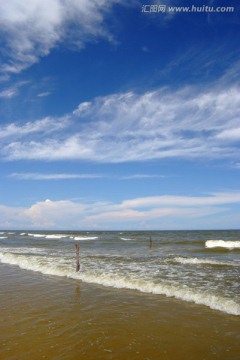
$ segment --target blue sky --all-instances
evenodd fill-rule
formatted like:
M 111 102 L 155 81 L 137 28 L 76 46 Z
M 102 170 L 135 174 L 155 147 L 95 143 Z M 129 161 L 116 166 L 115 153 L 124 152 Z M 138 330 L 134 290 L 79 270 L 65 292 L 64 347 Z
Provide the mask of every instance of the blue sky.
M 0 4 L 0 167 L 0 229 L 142 230 L 175 229 L 238 229 L 240 218 L 240 88 L 239 84 L 240 62 L 240 1 L 202 1 L 70 0 L 10 0 Z M 170 11 L 169 6 L 203 6 L 222 7 L 222 11 L 184 12 Z M 152 12 L 150 5 L 166 5 L 165 12 Z M 233 12 L 224 9 L 233 6 Z

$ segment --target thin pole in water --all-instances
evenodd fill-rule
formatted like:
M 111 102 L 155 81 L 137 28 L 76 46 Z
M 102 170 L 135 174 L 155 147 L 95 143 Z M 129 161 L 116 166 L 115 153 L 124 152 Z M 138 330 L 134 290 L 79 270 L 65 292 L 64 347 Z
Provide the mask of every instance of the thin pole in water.
M 152 239 L 150 235 L 149 242 L 149 249 L 152 249 Z
M 78 242 L 77 241 L 75 245 L 76 251 L 76 271 L 77 273 L 80 269 L 80 264 L 79 255 L 79 251 L 80 247 Z

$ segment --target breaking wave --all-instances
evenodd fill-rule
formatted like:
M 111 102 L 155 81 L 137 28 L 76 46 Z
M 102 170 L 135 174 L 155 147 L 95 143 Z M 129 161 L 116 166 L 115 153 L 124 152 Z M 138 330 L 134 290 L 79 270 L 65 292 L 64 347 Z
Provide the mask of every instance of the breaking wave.
M 78 273 L 76 273 L 71 258 L 64 258 L 52 256 L 39 256 L 42 249 L 39 249 L 39 255 L 28 256 L 24 254 L 5 252 L 7 253 L 0 252 L 0 261 L 7 264 L 16 265 L 23 269 L 40 272 L 46 274 L 82 280 L 83 282 L 93 283 L 109 287 L 129 289 L 136 290 L 145 293 L 159 294 L 189 302 L 207 306 L 215 310 L 234 315 L 240 315 L 240 305 L 230 298 L 211 293 L 209 293 L 207 288 L 205 292 L 198 288 L 192 289 L 179 283 L 172 283 L 161 280 L 157 282 L 139 277 L 133 276 L 129 273 L 113 273 L 110 271 L 105 271 L 101 272 L 89 270 L 84 265 L 84 260 L 82 266 L 82 270 Z M 184 258 L 175 258 L 181 261 Z M 194 262 L 197 260 L 191 259 L 189 260 Z
M 95 240 L 99 238 L 97 236 L 87 237 L 89 236 L 84 236 L 80 237 L 78 236 L 73 238 L 75 239 L 73 240 L 78 240 L 83 241 L 87 240 L 85 241 L 90 240 Z
M 176 258 L 168 259 L 167 258 L 166 262 L 174 262 L 182 264 L 188 264 L 199 265 L 203 264 L 207 265 L 211 265 L 234 266 L 238 266 L 237 264 L 229 262 L 217 261 L 218 260 L 208 259 L 191 258 L 179 257 L 174 257 Z
M 240 249 L 240 241 L 233 241 L 215 240 L 209 240 L 205 242 L 205 247 L 208 248 L 225 248 L 230 250 L 235 249 Z

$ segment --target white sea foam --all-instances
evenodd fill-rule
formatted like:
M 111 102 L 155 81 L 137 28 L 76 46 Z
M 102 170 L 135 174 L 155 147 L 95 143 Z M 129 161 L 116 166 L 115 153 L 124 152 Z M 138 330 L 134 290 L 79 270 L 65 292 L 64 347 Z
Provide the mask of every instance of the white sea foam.
M 198 304 L 207 306 L 215 310 L 217 310 L 234 315 L 240 315 L 240 305 L 233 300 L 229 298 L 210 293 L 196 288 L 192 289 L 185 285 L 182 285 L 177 283 L 165 282 L 160 279 L 158 283 L 139 277 L 133 277 L 128 273 L 118 273 L 104 270 L 103 272 L 87 270 L 83 265 L 82 271 L 76 273 L 71 259 L 51 257 L 47 256 L 27 256 L 22 254 L 4 253 L 0 253 L 0 261 L 7 264 L 16 265 L 24 269 L 40 272 L 44 274 L 48 274 L 77 279 L 90 283 L 96 283 L 104 286 L 137 290 L 146 293 L 159 294 Z
M 4 253 L 0 253 L 0 262 L 12 265 L 16 265 L 23 269 L 30 270 L 43 273 L 43 274 L 47 274 L 59 276 L 68 276 L 70 272 L 70 268 L 69 268 L 61 263 L 61 259 L 47 257 L 31 256 L 27 256 L 20 254 Z
M 43 234 L 32 233 L 28 233 L 27 235 L 33 237 L 38 238 L 55 239 L 59 239 L 69 237 L 69 235 L 61 234 L 45 234 L 41 233 Z
M 5 236 L 0 236 L 0 239 L 4 239 L 8 237 Z
M 209 240 L 205 242 L 205 247 L 210 248 L 214 248 L 218 247 L 225 248 L 230 249 L 228 250 L 240 248 L 240 241 L 233 241 L 215 240 Z
M 45 236 L 47 240 L 48 239 L 59 239 L 69 237 L 67 235 L 57 234 L 49 234 Z
M 124 241 L 130 241 L 134 239 L 121 237 L 120 239 Z
M 224 265 L 233 266 L 238 265 L 233 263 L 227 262 L 223 262 L 211 259 L 206 259 L 192 258 L 176 257 L 174 258 L 169 260 L 168 258 L 166 261 L 166 262 L 170 261 L 174 261 L 183 264 L 193 264 L 199 265 L 197 264 L 216 265 Z
M 77 236 L 78 237 L 74 237 L 74 240 L 84 240 L 82 241 L 87 240 L 95 240 L 99 238 L 97 236 L 89 237 L 85 236 L 81 237 Z
M 28 233 L 27 235 L 29 236 L 39 238 L 48 236 L 46 234 L 42 234 Z
M 12 248 L 8 247 L 1 247 L 1 252 L 5 255 L 6 253 L 17 254 L 25 254 L 27 255 L 31 254 L 35 255 L 36 254 L 43 255 L 47 255 L 49 252 L 45 248 L 27 247 L 16 247 Z
M 211 294 L 194 291 L 190 288 L 186 288 L 180 285 L 176 285 L 166 284 L 164 282 L 157 284 L 152 283 L 154 282 L 138 279 L 139 280 L 113 276 L 106 274 L 98 276 L 92 274 L 92 275 L 81 273 L 81 279 L 86 282 L 97 283 L 106 286 L 118 288 L 124 288 L 137 290 L 146 293 L 159 294 L 164 295 L 168 297 L 173 297 L 189 302 L 193 302 L 200 305 L 204 305 L 209 307 L 212 309 L 221 311 L 229 314 L 236 315 L 240 315 L 240 305 L 234 301 L 230 299 L 223 297 L 219 297 L 215 295 Z

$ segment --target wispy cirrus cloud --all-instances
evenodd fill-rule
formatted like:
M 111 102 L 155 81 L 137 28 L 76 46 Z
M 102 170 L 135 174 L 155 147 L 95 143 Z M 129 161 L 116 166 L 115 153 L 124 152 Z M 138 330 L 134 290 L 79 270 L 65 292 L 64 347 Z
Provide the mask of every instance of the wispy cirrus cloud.
M 15 88 L 7 88 L 9 89 L 2 90 L 0 93 L 0 98 L 6 99 L 10 99 L 16 96 L 17 92 L 17 89 Z
M 144 180 L 155 178 L 166 178 L 166 176 L 165 175 L 149 174 L 132 174 L 130 175 L 125 175 L 118 177 L 119 179 L 126 180 L 145 179 Z
M 0 126 L 0 139 L 8 138 L 10 137 L 16 139 L 35 134 L 48 134 L 66 128 L 68 121 L 68 117 L 64 117 L 56 119 L 49 117 L 44 118 L 35 121 L 23 123 L 22 124 L 18 123 L 11 123 L 7 125 Z
M 97 98 L 90 102 L 80 104 L 78 108 L 66 116 L 67 120 L 47 118 L 35 123 L 25 124 L 19 129 L 13 124 L 1 129 L 2 136 L 16 132 L 16 141 L 5 143 L 2 149 L 3 157 L 7 160 L 31 159 L 49 161 L 56 161 L 68 159 L 112 163 L 135 161 L 144 161 L 152 159 L 175 158 L 195 159 L 200 158 L 216 159 L 221 158 L 238 158 L 239 149 L 235 139 L 239 139 L 240 117 L 240 89 L 236 86 L 221 87 L 217 86 L 211 89 L 190 86 L 179 90 L 174 90 L 163 88 L 142 94 L 137 94 L 132 92 L 116 94 Z M 41 125 L 46 131 L 45 138 L 40 140 L 34 134 Z M 30 142 L 27 138 L 22 139 L 18 136 L 32 132 Z M 61 132 L 61 125 L 65 132 Z
M 52 93 L 50 92 L 41 92 L 43 93 L 39 93 L 37 96 L 41 98 L 42 97 L 46 97 L 50 95 Z
M 67 41 L 69 46 L 74 46 L 80 49 L 87 42 L 97 38 L 102 37 L 110 39 L 111 36 L 104 23 L 105 16 L 111 9 L 113 4 L 118 3 L 124 3 L 124 0 L 94 0 L 90 1 L 86 0 L 12 0 L 5 2 L 0 2 L 0 35 L 2 32 L 2 47 L 4 50 L 4 60 L 0 68 L 3 73 L 18 73 L 27 67 L 37 62 L 40 57 L 47 56 L 51 50 L 62 42 Z
M 100 174 L 77 174 L 57 173 L 53 174 L 29 173 L 14 173 L 9 176 L 20 180 L 62 180 L 81 179 L 96 179 L 101 178 L 104 176 Z
M 147 197 L 138 198 L 131 200 L 124 200 L 121 206 L 124 208 L 145 208 L 169 206 L 180 207 L 196 206 L 197 207 L 202 206 L 225 205 L 229 203 L 240 203 L 240 193 L 234 192 L 230 192 L 226 193 L 214 193 L 203 196 L 177 196 L 167 195 Z
M 105 174 L 86 174 L 84 173 L 80 174 L 74 173 L 76 174 L 68 173 L 29 173 L 25 172 L 27 173 L 13 173 L 8 176 L 19 180 L 54 180 L 66 180 L 77 179 L 81 180 L 88 179 L 98 179 L 103 178 L 119 180 L 129 180 L 142 179 L 147 180 L 145 179 L 159 178 L 163 178 L 167 177 L 163 175 L 147 174 L 131 174 L 127 175 Z
M 11 99 L 18 95 L 19 91 L 19 88 L 27 84 L 29 82 L 27 81 L 21 81 L 19 82 L 18 82 L 12 86 L 4 89 L 0 91 L 0 99 Z
M 240 204 L 240 192 L 234 192 L 216 193 L 200 196 L 186 196 L 166 195 L 128 199 L 124 200 L 119 203 L 107 202 L 76 202 L 69 200 L 47 200 L 37 202 L 28 207 L 14 208 L 0 205 L 0 226 L 3 227 L 3 223 L 8 228 L 22 228 L 67 229 L 72 228 L 79 229 L 129 229 L 145 229 L 143 228 L 159 229 L 164 228 L 165 224 L 171 224 L 170 229 L 183 228 L 187 229 L 193 227 L 197 224 L 205 227 L 208 220 L 211 229 L 211 216 L 214 216 L 214 224 L 218 224 L 220 229 L 224 227 L 223 215 L 229 216 L 232 207 Z
M 235 204 L 240 204 L 240 192 L 227 192 L 225 193 L 214 193 L 202 196 L 186 196 L 166 195 L 146 197 L 137 198 L 125 200 L 118 204 L 106 204 L 98 213 L 87 215 L 88 221 L 96 221 L 105 224 L 119 223 L 124 222 L 127 224 L 132 222 L 136 224 L 139 221 L 143 221 L 147 223 L 156 223 L 156 220 L 165 219 L 175 219 L 176 224 L 181 224 L 182 220 L 186 229 L 189 224 L 189 218 L 194 224 L 194 219 L 206 218 L 207 216 L 224 213 L 228 213 L 229 209 Z
M 240 127 L 235 127 L 237 128 L 223 130 L 223 131 L 216 135 L 218 139 L 232 140 L 232 141 L 236 140 L 240 140 Z

